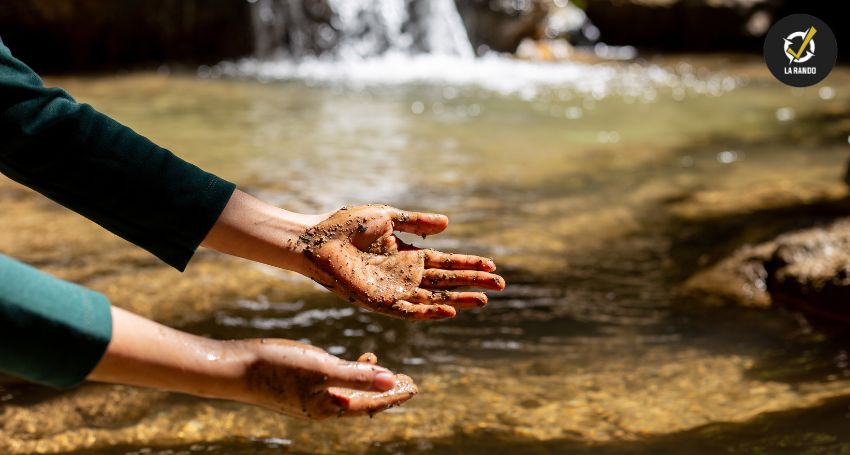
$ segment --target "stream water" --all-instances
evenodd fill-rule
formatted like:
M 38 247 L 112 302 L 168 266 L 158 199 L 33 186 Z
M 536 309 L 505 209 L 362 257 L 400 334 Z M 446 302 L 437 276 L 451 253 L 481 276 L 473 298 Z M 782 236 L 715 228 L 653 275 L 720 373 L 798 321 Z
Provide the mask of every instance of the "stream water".
M 470 81 L 351 86 L 323 78 L 223 77 L 151 74 L 49 79 L 176 153 L 270 201 L 295 211 L 325 211 L 347 203 L 379 202 L 448 214 L 452 224 L 444 234 L 415 243 L 447 250 L 467 251 L 494 257 L 509 285 L 505 292 L 491 295 L 491 305 L 442 323 L 405 323 L 360 311 L 295 275 L 202 251 L 182 275 L 81 219 L 6 180 L 0 180 L 0 251 L 107 293 L 116 304 L 185 330 L 218 338 L 281 337 L 306 340 L 346 359 L 373 350 L 385 365 L 412 375 L 421 386 L 421 394 L 404 406 L 370 419 L 302 423 L 252 407 L 139 389 L 92 384 L 64 394 L 10 382 L 0 392 L 0 453 L 314 453 L 837 453 L 850 450 L 850 369 L 843 335 L 814 328 L 793 313 L 702 305 L 679 292 L 682 281 L 741 245 L 846 212 L 842 179 L 848 155 L 850 71 L 841 66 L 817 88 L 793 89 L 774 82 L 758 58 L 686 56 L 641 63 L 562 66 L 588 78 L 533 85 L 534 91 L 492 89 Z

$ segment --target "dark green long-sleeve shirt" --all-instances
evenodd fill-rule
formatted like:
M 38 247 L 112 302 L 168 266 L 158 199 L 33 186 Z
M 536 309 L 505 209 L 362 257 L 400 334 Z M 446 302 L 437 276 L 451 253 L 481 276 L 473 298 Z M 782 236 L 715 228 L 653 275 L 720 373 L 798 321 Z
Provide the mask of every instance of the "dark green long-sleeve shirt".
M 111 338 L 111 319 L 108 299 L 103 295 L 79 286 L 55 278 L 0 254 L 0 370 L 36 382 L 62 388 L 74 386 L 83 380 L 96 365 L 104 352 Z
M 78 103 L 60 88 L 45 88 L 40 78 L 23 63 L 13 57 L 9 49 L 0 40 L 0 172 L 90 219 L 123 238 L 149 251 L 181 271 L 219 216 L 234 190 L 234 185 L 190 164 L 87 105 Z M 110 340 L 102 334 L 111 332 L 108 302 L 103 296 L 71 285 L 56 283 L 46 276 L 7 259 L 0 258 L 0 370 L 32 380 L 61 387 L 81 382 L 89 371 L 69 365 L 94 367 Z M 57 337 L 75 337 L 64 362 L 58 364 L 50 354 L 58 338 L 44 336 L 45 330 L 57 327 Z M 35 288 L 43 287 L 45 292 L 11 291 L 21 281 Z

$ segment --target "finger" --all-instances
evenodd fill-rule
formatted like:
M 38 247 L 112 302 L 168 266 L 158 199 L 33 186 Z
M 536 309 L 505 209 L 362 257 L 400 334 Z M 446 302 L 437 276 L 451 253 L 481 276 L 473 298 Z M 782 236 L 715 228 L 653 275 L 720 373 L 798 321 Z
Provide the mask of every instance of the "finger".
M 433 250 L 425 250 L 425 268 L 434 268 L 450 270 L 476 270 L 488 272 L 492 272 L 496 269 L 496 265 L 492 259 L 471 255 L 445 253 Z
M 457 292 L 441 291 L 433 292 L 422 288 L 418 288 L 414 291 L 414 295 L 409 300 L 414 303 L 421 304 L 447 304 L 457 309 L 481 308 L 487 304 L 488 300 L 487 296 L 483 293 L 479 292 Z
M 363 354 L 357 359 L 357 362 L 370 363 L 368 364 L 376 365 L 378 360 L 376 355 L 371 352 L 367 352 Z
M 443 231 L 448 225 L 448 219 L 445 215 L 417 212 L 410 212 L 396 209 L 392 216 L 393 224 L 395 230 L 423 236 L 437 234 Z
M 442 319 L 454 317 L 456 315 L 456 311 L 452 306 L 443 304 L 416 304 L 403 300 L 399 300 L 387 310 L 389 314 L 404 319 L 416 319 L 420 320 L 431 319 Z
M 504 279 L 498 275 L 482 271 L 462 270 L 425 269 L 420 286 L 429 289 L 442 289 L 458 287 L 471 287 L 495 290 L 500 290 L 504 289 L 505 285 Z
M 344 409 L 344 416 L 352 417 L 366 415 L 372 415 L 402 404 L 414 396 L 413 392 L 407 394 L 385 395 L 377 395 L 373 396 L 365 395 L 353 395 L 355 396 L 340 395 L 335 401 L 337 405 Z
M 395 375 L 385 368 L 368 363 L 358 362 L 352 362 L 340 360 L 338 364 L 334 366 L 332 370 L 328 375 L 327 381 L 322 385 L 325 387 L 342 387 L 352 389 L 368 391 L 376 390 L 379 391 L 385 391 L 391 389 L 394 385 L 396 380 Z
M 371 415 L 404 403 L 418 393 L 418 388 L 410 377 L 399 373 L 396 385 L 392 390 L 381 393 L 359 393 L 344 389 L 336 388 L 329 388 L 328 392 L 336 406 L 343 410 L 342 415 L 347 416 Z

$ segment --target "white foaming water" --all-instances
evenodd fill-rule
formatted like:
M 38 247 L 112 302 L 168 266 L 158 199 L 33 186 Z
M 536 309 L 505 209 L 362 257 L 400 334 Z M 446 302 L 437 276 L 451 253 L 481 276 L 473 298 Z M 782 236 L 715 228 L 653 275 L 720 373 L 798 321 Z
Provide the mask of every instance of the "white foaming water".
M 696 77 L 693 73 L 673 71 L 651 64 L 552 62 L 527 61 L 492 53 L 476 59 L 454 0 L 436 0 L 412 3 L 405 0 L 327 0 L 334 13 L 331 23 L 339 40 L 332 51 L 317 55 L 304 54 L 304 47 L 279 52 L 276 57 L 269 59 L 248 58 L 235 62 L 224 62 L 211 69 L 202 69 L 202 75 L 256 78 L 263 81 L 301 80 L 311 83 L 335 85 L 358 89 L 379 86 L 396 86 L 414 84 L 449 86 L 474 86 L 507 95 L 515 94 L 529 101 L 548 89 L 568 90 L 598 99 L 615 95 L 654 101 L 658 89 L 669 88 L 675 93 L 718 94 L 734 89 L 738 81 L 720 76 Z M 300 0 L 287 0 L 288 11 L 301 4 Z
M 474 54 L 463 24 L 453 0 L 433 0 L 410 5 L 404 0 L 329 0 L 328 4 L 336 14 L 336 18 L 333 22 L 342 37 L 334 53 L 341 59 L 360 59 L 377 56 L 389 52 L 412 54 L 423 52 L 441 55 L 451 55 L 468 59 L 474 58 Z
M 659 87 L 676 87 L 681 81 L 674 73 L 655 65 L 624 65 L 619 63 L 589 64 L 573 62 L 535 62 L 519 60 L 491 53 L 475 60 L 440 54 L 423 54 L 413 55 L 391 52 L 374 58 L 331 59 L 315 57 L 296 59 L 283 58 L 269 61 L 245 59 L 235 63 L 222 63 L 217 69 L 222 75 L 257 78 L 264 81 L 281 80 L 303 80 L 321 83 L 338 84 L 358 88 L 389 85 L 426 84 L 460 86 L 476 86 L 506 95 L 517 94 L 525 98 L 534 98 L 542 88 L 569 88 L 579 93 L 590 94 L 597 98 L 608 96 L 613 92 L 634 96 L 642 96 L 647 89 L 652 90 Z
M 456 55 L 464 59 L 474 59 L 475 55 L 464 25 L 456 7 L 454 0 L 433 0 L 427 3 L 431 13 L 426 15 L 426 28 L 429 32 L 427 36 L 427 47 L 433 54 Z

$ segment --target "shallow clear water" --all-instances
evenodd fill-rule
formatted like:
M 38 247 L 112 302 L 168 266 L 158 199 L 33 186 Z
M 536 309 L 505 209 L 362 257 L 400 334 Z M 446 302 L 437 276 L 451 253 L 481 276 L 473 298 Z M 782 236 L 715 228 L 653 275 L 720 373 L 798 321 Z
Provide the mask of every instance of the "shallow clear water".
M 679 293 L 681 281 L 740 245 L 846 213 L 841 181 L 848 155 L 850 71 L 840 67 L 819 87 L 792 90 L 771 79 L 759 59 L 690 58 L 686 67 L 677 58 L 656 62 L 676 77 L 675 82 L 604 94 L 552 87 L 529 94 L 502 95 L 472 86 L 406 85 L 355 90 L 319 84 L 146 75 L 50 80 L 184 157 L 270 201 L 293 210 L 319 212 L 348 203 L 379 202 L 448 214 L 452 224 L 445 234 L 415 242 L 440 249 L 469 251 L 494 257 L 510 286 L 486 307 L 441 324 L 404 323 L 359 311 L 299 278 L 242 262 L 201 255 L 184 281 L 198 288 L 167 291 L 174 275 L 143 275 L 125 256 L 88 251 L 99 233 L 72 240 L 68 255 L 85 252 L 111 271 L 77 279 L 108 293 L 117 303 L 195 333 L 221 338 L 282 337 L 307 340 L 345 358 L 374 350 L 385 365 L 410 373 L 424 385 L 422 394 L 400 410 L 369 421 L 320 424 L 295 422 L 242 406 L 153 393 L 111 404 L 93 396 L 120 389 L 98 386 L 58 397 L 27 388 L 9 386 L 5 412 L 9 449 L 125 453 L 153 447 L 152 453 L 208 450 L 220 453 L 312 452 L 399 453 L 675 453 L 829 453 L 850 449 L 846 398 L 850 392 L 844 335 L 808 326 L 795 314 L 702 306 Z M 37 422 L 67 408 L 117 413 L 109 425 L 83 418 L 31 432 L 22 422 Z M 33 261 L 65 277 L 74 277 L 74 264 L 33 254 Z M 121 300 L 122 288 L 155 289 L 146 305 Z M 0 248 L 27 257 L 28 246 L 0 232 Z M 34 213 L 50 212 L 29 195 L 24 199 Z

